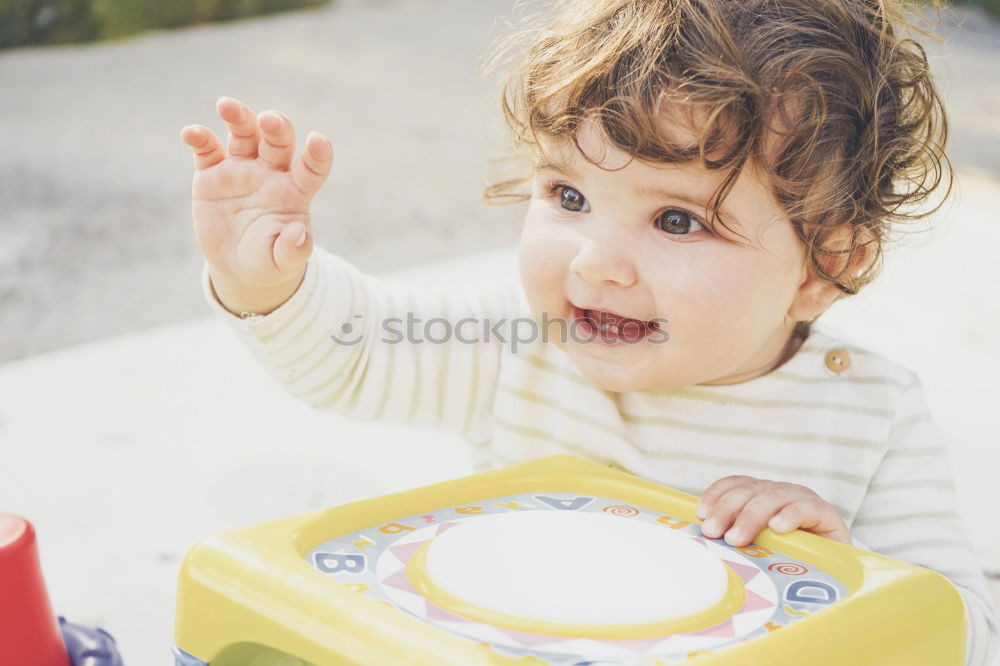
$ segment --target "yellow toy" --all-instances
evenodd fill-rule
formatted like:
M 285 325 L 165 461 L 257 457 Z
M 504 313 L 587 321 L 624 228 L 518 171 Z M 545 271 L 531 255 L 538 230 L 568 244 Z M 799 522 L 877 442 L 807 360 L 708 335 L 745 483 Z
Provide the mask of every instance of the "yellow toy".
M 962 599 L 950 582 L 938 573 L 801 531 L 781 536 L 765 528 L 754 544 L 739 549 L 702 535 L 694 512 L 698 498 L 574 456 L 553 456 L 447 482 L 226 532 L 203 540 L 188 553 L 180 572 L 174 652 L 178 666 L 504 665 L 601 666 L 663 666 L 690 662 L 703 666 L 960 666 L 964 659 L 966 617 Z

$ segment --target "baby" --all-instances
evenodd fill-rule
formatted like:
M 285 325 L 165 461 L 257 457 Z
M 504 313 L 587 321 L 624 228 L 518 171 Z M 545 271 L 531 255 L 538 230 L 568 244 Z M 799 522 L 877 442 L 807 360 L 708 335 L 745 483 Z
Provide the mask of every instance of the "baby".
M 314 406 L 353 416 L 441 428 L 468 439 L 479 469 L 560 453 L 580 455 L 701 497 L 698 513 L 705 535 L 745 547 L 765 528 L 780 533 L 800 529 L 939 571 L 955 584 L 968 612 L 966 664 L 986 665 L 999 642 L 995 611 L 958 514 L 948 453 L 917 374 L 814 323 L 836 299 L 856 293 L 879 274 L 882 249 L 896 225 L 929 212 L 914 205 L 951 186 L 943 150 L 947 120 L 921 47 L 897 33 L 907 22 L 890 0 L 556 0 L 549 13 L 501 45 L 498 54 L 528 38 L 504 86 L 503 110 L 529 174 L 487 188 L 490 202 L 528 201 L 519 254 L 520 279 L 434 290 L 378 279 L 314 245 L 308 206 L 330 172 L 334 154 L 327 138 L 311 131 L 297 159 L 293 124 L 277 111 L 254 113 L 235 98 L 221 97 L 216 108 L 230 130 L 227 147 L 204 125 L 185 126 L 180 135 L 194 152 L 193 214 L 208 302 L 291 393 Z

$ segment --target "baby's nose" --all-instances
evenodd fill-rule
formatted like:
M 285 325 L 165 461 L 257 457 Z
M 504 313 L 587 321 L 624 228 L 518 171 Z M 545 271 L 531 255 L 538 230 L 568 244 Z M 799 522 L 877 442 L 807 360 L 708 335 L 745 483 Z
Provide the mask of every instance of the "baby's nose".
M 636 281 L 636 271 L 630 257 L 613 243 L 598 241 L 594 239 L 586 239 L 583 243 L 570 265 L 570 270 L 586 281 L 594 283 L 612 282 L 622 286 L 632 286 Z

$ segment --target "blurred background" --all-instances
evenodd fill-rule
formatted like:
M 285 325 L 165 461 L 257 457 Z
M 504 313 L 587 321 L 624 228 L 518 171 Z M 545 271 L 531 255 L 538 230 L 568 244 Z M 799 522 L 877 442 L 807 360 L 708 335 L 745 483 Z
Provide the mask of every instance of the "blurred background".
M 508 144 L 498 107 L 496 77 L 479 80 L 479 65 L 513 9 L 513 0 L 198 0 L 157 3 L 145 0 L 0 0 L 0 371 L 0 512 L 20 513 L 36 523 L 54 608 L 74 621 L 104 626 L 118 637 L 128 664 L 168 664 L 174 583 L 179 560 L 196 540 L 217 530 L 469 474 L 462 443 L 428 432 L 382 424 L 359 424 L 298 405 L 260 371 L 228 330 L 209 317 L 199 283 L 202 262 L 190 225 L 191 153 L 178 136 L 182 126 L 199 123 L 227 136 L 214 104 L 223 94 L 238 98 L 257 112 L 274 107 L 292 118 L 300 140 L 313 128 L 332 138 L 336 158 L 331 176 L 312 206 L 317 244 L 345 256 L 367 272 L 433 284 L 512 275 L 523 206 L 488 207 L 481 196 Z M 1000 248 L 1000 0 L 952 6 L 933 30 L 942 41 L 922 39 L 945 96 L 952 132 L 949 152 L 958 178 L 955 197 L 921 232 L 888 252 L 885 274 L 865 294 L 836 305 L 824 319 L 922 376 L 935 417 L 949 438 L 964 518 L 975 550 L 1000 600 L 1000 493 L 994 471 L 1000 469 L 1000 427 L 994 417 L 1000 373 L 1000 305 L 995 264 Z
M 518 212 L 481 206 L 485 158 L 489 153 L 490 121 L 498 118 L 486 83 L 479 83 L 475 70 L 496 30 L 493 19 L 510 10 L 510 2 L 441 3 L 379 0 L 328 4 L 316 9 L 146 34 L 119 41 L 0 51 L 1 114 L 5 141 L 0 160 L 0 197 L 8 211 L 0 223 L 5 240 L 0 251 L 0 304 L 5 324 L 0 331 L 0 362 L 102 337 L 205 313 L 195 279 L 202 259 L 193 240 L 190 217 L 191 157 L 178 137 L 182 126 L 197 123 L 210 127 L 225 141 L 226 127 L 214 110 L 218 97 L 235 96 L 257 112 L 276 107 L 293 120 L 300 140 L 313 128 L 331 138 L 336 154 L 333 174 L 313 205 L 317 242 L 377 271 L 517 241 Z M 176 4 L 132 1 L 128 5 L 168 8 Z

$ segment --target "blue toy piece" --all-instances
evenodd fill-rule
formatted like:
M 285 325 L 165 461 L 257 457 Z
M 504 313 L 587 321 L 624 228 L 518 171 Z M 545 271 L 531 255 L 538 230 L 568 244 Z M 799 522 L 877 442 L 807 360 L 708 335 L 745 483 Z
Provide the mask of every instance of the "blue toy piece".
M 62 615 L 58 619 L 62 635 L 72 666 L 124 666 L 113 637 L 102 629 L 93 629 L 69 622 Z

